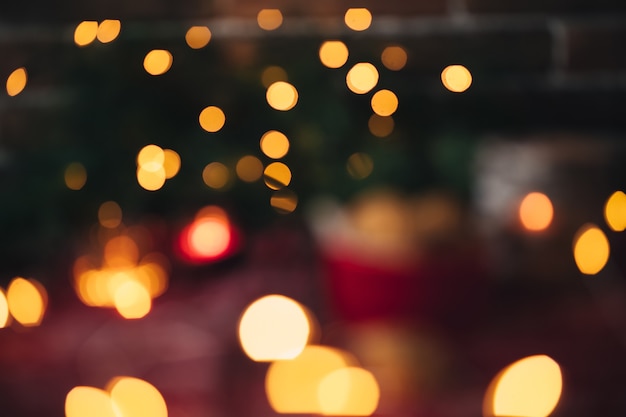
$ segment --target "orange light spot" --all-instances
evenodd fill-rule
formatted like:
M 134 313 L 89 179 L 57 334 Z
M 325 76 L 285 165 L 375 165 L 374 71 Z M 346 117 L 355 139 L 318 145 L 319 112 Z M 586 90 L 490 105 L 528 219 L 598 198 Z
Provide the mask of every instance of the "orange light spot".
M 551 224 L 553 217 L 553 206 L 549 198 L 545 194 L 537 192 L 532 192 L 525 196 L 520 205 L 519 210 L 519 217 L 522 224 L 527 230 L 534 231 L 538 231 L 545 230 Z

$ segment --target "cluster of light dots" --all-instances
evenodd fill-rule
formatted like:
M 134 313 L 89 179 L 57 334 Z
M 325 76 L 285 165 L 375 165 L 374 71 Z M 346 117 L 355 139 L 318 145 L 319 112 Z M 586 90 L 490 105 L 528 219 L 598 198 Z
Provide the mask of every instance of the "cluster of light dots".
M 6 84 L 6 90 L 8 95 L 13 97 L 17 95 L 23 91 L 27 83 L 28 76 L 25 67 L 21 67 L 16 69 L 11 73 L 7 79 Z
M 119 20 L 111 19 L 106 19 L 99 23 L 96 21 L 83 21 L 78 24 L 74 32 L 74 40 L 75 44 L 82 47 L 90 44 L 96 40 L 102 43 L 109 43 L 117 38 L 121 30 L 121 23 Z
M 108 382 L 105 389 L 88 386 L 78 386 L 69 391 L 65 399 L 65 417 L 82 417 L 86 416 L 99 417 L 142 417 L 146 416 L 157 417 L 168 417 L 167 404 L 159 390 L 147 381 L 135 377 L 120 376 L 112 379 Z
M 163 187 L 167 179 L 171 179 L 179 172 L 181 164 L 181 159 L 177 152 L 170 149 L 163 149 L 157 145 L 151 144 L 143 147 L 138 153 L 136 161 L 137 165 L 136 177 L 138 182 L 141 187 L 149 191 L 156 191 Z
M 33 279 L 27 279 L 20 277 L 16 277 L 11 280 L 7 289 L 6 294 L 0 287 L 0 328 L 4 328 L 11 323 L 11 319 L 13 319 L 24 327 L 29 327 L 38 326 L 42 321 L 47 305 L 47 292 L 41 283 Z
M 226 212 L 221 208 L 217 206 L 207 206 L 197 212 L 193 221 L 181 231 L 178 241 L 178 250 L 185 260 L 196 263 L 205 263 L 217 261 L 222 259 L 236 250 L 237 243 L 234 228 Z
M 308 414 L 366 416 L 373 414 L 378 406 L 380 391 L 377 381 L 372 373 L 358 366 L 356 359 L 347 352 L 327 346 L 311 344 L 316 322 L 311 312 L 295 300 L 282 295 L 272 294 L 257 299 L 247 307 L 240 318 L 238 332 L 239 340 L 243 350 L 250 359 L 260 362 L 271 362 L 268 368 L 265 381 L 266 396 L 274 411 L 284 414 Z
M 87 179 L 87 172 L 85 167 L 82 163 L 78 162 L 73 162 L 68 164 L 64 172 L 64 180 L 67 187 L 72 190 L 79 190 L 83 188 L 86 183 Z
M 534 355 L 519 360 L 508 366 L 495 376 L 488 388 L 483 403 L 483 411 L 484 417 L 516 416 L 535 417 L 547 417 L 553 412 L 561 397 L 563 383 L 560 365 L 547 355 Z

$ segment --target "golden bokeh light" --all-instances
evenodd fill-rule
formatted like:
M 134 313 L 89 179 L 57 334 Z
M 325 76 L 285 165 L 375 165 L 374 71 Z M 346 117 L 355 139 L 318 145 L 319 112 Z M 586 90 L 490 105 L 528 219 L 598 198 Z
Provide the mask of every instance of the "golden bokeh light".
M 371 107 L 374 113 L 384 117 L 386 116 L 390 116 L 395 113 L 398 107 L 398 99 L 396 95 L 392 91 L 385 89 L 377 91 L 372 97 L 371 102 Z
M 138 153 L 136 161 L 138 166 L 144 170 L 149 171 L 157 171 L 162 168 L 165 160 L 165 154 L 163 149 L 157 145 L 151 144 L 143 147 Z
M 94 417 L 119 417 L 114 411 L 112 402 L 109 394 L 105 391 L 94 387 L 84 386 L 78 386 L 70 390 L 66 396 L 65 403 L 65 417 L 83 417 L 87 416 Z
M 265 389 L 268 400 L 273 410 L 279 413 L 298 414 L 302 413 L 321 414 L 321 409 L 319 399 L 319 386 L 324 377 L 336 370 L 355 364 L 354 359 L 338 349 L 315 345 L 307 345 L 299 356 L 293 359 L 273 362 L 268 368 L 265 380 Z
M 97 21 L 83 21 L 76 26 L 74 33 L 74 40 L 75 44 L 82 47 L 87 45 L 91 43 L 96 39 L 98 31 L 99 26 Z
M 144 317 L 150 312 L 152 303 L 149 291 L 140 283 L 132 279 L 128 279 L 118 285 L 115 291 L 113 299 L 115 307 L 120 315 L 127 319 L 138 319 Z
M 225 252 L 229 246 L 231 241 L 231 233 L 228 219 L 224 216 L 211 215 L 199 218 L 194 221 L 189 229 L 188 238 L 188 243 L 190 250 L 199 257 L 208 258 L 217 257 Z
M 7 79 L 6 86 L 6 91 L 9 96 L 15 96 L 22 92 L 26 85 L 27 81 L 27 73 L 25 68 L 22 67 L 15 70 L 11 73 Z
M 267 66 L 263 71 L 261 76 L 261 80 L 263 87 L 268 88 L 272 84 L 279 81 L 288 81 L 288 76 L 286 72 L 282 67 L 278 66 Z
M 145 381 L 137 378 L 127 377 L 120 377 L 113 380 L 109 389 L 112 403 L 118 417 L 168 417 L 168 412 L 166 402 L 157 388 Z
M 121 224 L 122 216 L 122 211 L 119 205 L 114 201 L 108 201 L 101 204 L 98 211 L 98 217 L 100 225 L 106 228 L 112 229 L 117 228 Z
M 281 26 L 283 22 L 283 15 L 279 9 L 263 9 L 258 12 L 257 17 L 257 22 L 260 28 L 265 30 L 270 31 L 274 30 Z
M 147 53 L 144 59 L 143 64 L 144 68 L 149 74 L 154 76 L 161 75 L 167 72 L 171 67 L 173 60 L 172 54 L 168 50 L 155 49 Z
M 540 417 L 546 417 L 550 415 L 558 403 L 562 390 L 562 377 L 559 365 L 551 357 L 544 355 L 534 355 L 519 360 L 507 367 L 498 374 L 491 383 L 485 396 L 483 407 L 484 417 L 509 416 Z
M 142 286 L 148 290 L 149 295 L 153 298 L 155 298 L 163 294 L 166 290 L 168 286 L 168 276 L 165 265 L 167 264 L 167 259 L 162 255 L 156 253 L 145 255 L 144 257 L 139 265 L 134 270 L 136 280 L 143 285 Z
M 9 310 L 8 303 L 5 292 L 0 287 L 0 328 L 2 328 L 6 327 L 9 322 L 10 316 Z
M 110 19 L 106 19 L 101 22 L 98 26 L 97 31 L 97 39 L 102 43 L 109 43 L 117 38 L 121 30 L 121 22 L 118 20 Z
M 371 24 L 372 20 L 372 16 L 370 11 L 366 8 L 349 8 L 345 14 L 344 19 L 346 26 L 355 31 L 363 31 L 369 28 Z
M 290 145 L 288 138 L 284 134 L 276 130 L 272 130 L 265 133 L 260 140 L 260 147 L 263 153 L 270 158 L 275 159 L 279 159 L 285 156 L 288 152 Z
M 72 190 L 79 190 L 83 188 L 86 183 L 87 179 L 87 173 L 85 168 L 83 164 L 77 162 L 69 163 L 64 172 L 64 180 L 67 187 Z
M 373 113 L 368 122 L 368 127 L 370 132 L 373 135 L 381 138 L 389 136 L 393 132 L 395 125 L 394 119 L 390 116 L 384 117 Z
M 202 128 L 206 131 L 212 133 L 219 131 L 224 125 L 226 120 L 224 112 L 219 107 L 215 106 L 208 106 L 202 110 L 199 116 L 199 122 Z
M 239 321 L 238 332 L 240 344 L 248 357 L 255 361 L 270 361 L 292 359 L 299 355 L 308 343 L 311 328 L 309 322 L 307 314 L 299 303 L 287 297 L 280 295 L 268 295 L 258 299 L 246 307 Z
M 292 177 L 291 172 L 287 165 L 283 163 L 279 162 L 275 162 L 268 165 L 263 172 L 264 181 L 267 186 L 271 189 L 276 190 L 280 189 L 289 185 Z
M 320 46 L 319 53 L 319 58 L 323 65 L 329 68 L 340 68 L 348 61 L 349 51 L 345 43 L 337 40 L 333 41 L 326 41 Z
M 374 165 L 372 159 L 367 153 L 358 152 L 351 155 L 348 159 L 346 167 L 348 172 L 350 176 L 356 179 L 363 179 L 368 177 L 372 173 Z
M 271 207 L 275 209 L 278 213 L 283 214 L 287 214 L 292 213 L 296 209 L 298 202 L 298 198 L 296 194 L 292 191 L 287 189 L 282 189 L 277 191 L 272 195 L 270 199 L 270 203 Z
M 229 183 L 230 177 L 230 173 L 227 167 L 223 164 L 219 162 L 212 162 L 205 166 L 203 170 L 202 177 L 204 182 L 208 187 L 219 190 L 224 188 Z
M 626 194 L 622 191 L 616 191 L 606 201 L 604 208 L 604 217 L 607 224 L 613 231 L 620 232 L 626 230 Z
M 574 244 L 573 251 L 576 264 L 581 273 L 588 275 L 594 275 L 598 273 L 603 269 L 607 262 L 610 254 L 610 248 L 608 240 L 602 230 L 593 224 L 584 224 L 577 232 L 574 238 Z
M 244 182 L 254 182 L 260 179 L 263 174 L 263 164 L 260 159 L 254 156 L 250 155 L 246 155 L 238 160 L 235 168 L 237 176 Z
M 136 243 L 131 237 L 124 235 L 120 235 L 112 238 L 105 243 L 103 254 L 103 263 L 106 267 L 115 268 L 129 268 L 133 267 L 138 263 L 139 257 L 139 249 Z
M 346 416 L 368 416 L 373 414 L 377 409 L 380 396 L 380 390 L 377 382 L 373 374 L 366 370 L 358 367 L 347 367 L 335 370 L 326 375 L 320 382 L 318 389 L 318 396 L 321 410 L 323 415 Z
M 519 218 L 524 228 L 531 231 L 541 231 L 547 229 L 551 223 L 553 218 L 553 206 L 551 201 L 545 194 L 538 192 L 531 192 L 524 197 L 519 207 Z
M 406 64 L 408 59 L 406 50 L 400 46 L 387 46 L 383 51 L 381 55 L 381 60 L 384 66 L 388 69 L 393 71 L 397 71 L 403 69 Z
M 164 186 L 166 179 L 165 169 L 161 166 L 155 171 L 149 171 L 140 166 L 137 170 L 137 180 L 139 185 L 146 190 L 150 191 L 154 191 L 158 190 Z
M 163 169 L 164 167 L 166 179 L 170 179 L 174 177 L 179 171 L 181 166 L 181 159 L 179 155 L 175 150 L 167 149 L 163 150 L 164 154 Z
M 289 83 L 284 81 L 278 81 L 267 87 L 266 97 L 268 104 L 274 109 L 282 111 L 287 111 L 293 108 L 297 104 L 298 98 L 298 93 L 295 87 Z
M 445 67 L 441 74 L 441 80 L 445 88 L 450 91 L 460 93 L 466 91 L 470 86 L 472 82 L 472 76 L 469 70 L 465 67 L 461 65 L 452 65 Z
M 187 31 L 185 36 L 185 40 L 188 46 L 193 49 L 200 49 L 206 46 L 210 42 L 212 34 L 209 28 L 205 26 L 191 26 Z
M 47 294 L 43 286 L 35 280 L 29 280 L 19 277 L 15 277 L 10 283 L 6 294 L 9 312 L 14 319 L 24 326 L 30 327 L 39 325 L 43 318 L 45 312 L 47 301 Z
M 346 84 L 351 91 L 357 94 L 366 94 L 374 88 L 378 82 L 379 78 L 379 74 L 375 66 L 370 63 L 362 62 L 354 65 L 348 72 L 346 78 Z

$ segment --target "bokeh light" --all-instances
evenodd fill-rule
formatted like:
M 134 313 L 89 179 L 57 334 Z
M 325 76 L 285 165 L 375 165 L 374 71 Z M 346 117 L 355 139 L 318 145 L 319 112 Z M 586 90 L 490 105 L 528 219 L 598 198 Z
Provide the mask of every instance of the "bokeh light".
M 98 26 L 97 31 L 97 39 L 102 43 L 109 43 L 117 38 L 121 30 L 121 22 L 118 20 L 110 19 L 106 19 L 101 22 Z
M 622 191 L 616 191 L 606 201 L 604 209 L 604 217 L 607 224 L 613 231 L 620 232 L 626 230 L 626 194 Z
M 122 216 L 122 211 L 119 205 L 114 201 L 108 201 L 101 204 L 98 210 L 98 219 L 101 226 L 112 229 L 117 228 L 121 224 Z
M 185 36 L 185 40 L 188 46 L 193 49 L 200 49 L 206 46 L 210 42 L 212 34 L 209 28 L 205 26 L 191 26 L 187 31 Z
M 378 82 L 379 74 L 375 66 L 370 63 L 362 62 L 354 65 L 348 72 L 346 78 L 346 84 L 351 91 L 357 94 L 366 94 L 374 88 Z
M 390 116 L 384 117 L 376 114 L 372 114 L 368 121 L 368 127 L 371 134 L 377 137 L 383 138 L 389 136 L 393 132 L 395 125 L 394 119 Z
M 166 179 L 170 179 L 174 177 L 179 171 L 181 166 L 181 159 L 178 153 L 171 149 L 163 149 L 164 157 L 163 166 L 165 173 Z
M 263 164 L 260 159 L 254 156 L 250 155 L 246 155 L 239 159 L 235 167 L 237 176 L 244 182 L 254 182 L 260 179 L 263 174 Z
M 139 249 L 135 241 L 130 237 L 126 235 L 120 235 L 112 238 L 107 241 L 104 247 L 103 256 L 103 263 L 106 267 L 115 268 L 130 268 L 135 266 L 139 259 Z
M 470 86 L 472 82 L 472 76 L 469 70 L 465 67 L 461 65 L 452 65 L 445 67 L 441 74 L 441 79 L 444 87 L 450 91 L 459 93 L 467 90 Z
M 219 162 L 212 162 L 205 166 L 203 170 L 202 177 L 205 184 L 209 187 L 217 190 L 222 189 L 228 185 L 230 178 L 230 173 L 227 167 L 223 164 Z
M 7 79 L 6 86 L 6 91 L 9 96 L 15 96 L 22 92 L 26 85 L 27 81 L 27 73 L 25 68 L 22 67 L 15 70 L 11 73 Z
M 381 60 L 384 66 L 388 69 L 394 71 L 398 71 L 404 68 L 406 64 L 408 59 L 406 50 L 400 46 L 387 46 L 383 51 L 381 55 Z
M 168 50 L 155 49 L 148 52 L 144 59 L 143 65 L 145 70 L 151 75 L 161 75 L 167 72 L 171 67 L 173 60 L 172 54 Z
M 288 81 L 288 76 L 286 72 L 282 67 L 278 66 L 267 66 L 263 71 L 261 75 L 261 80 L 263 87 L 268 88 L 272 84 L 279 81 Z
M 371 102 L 371 107 L 375 114 L 377 114 L 380 116 L 390 116 L 395 113 L 398 107 L 398 99 L 396 95 L 392 91 L 385 89 L 377 91 L 372 97 Z
M 2 328 L 6 327 L 9 321 L 10 317 L 8 303 L 5 292 L 0 288 L 0 328 Z
M 287 111 L 293 108 L 297 104 L 298 98 L 298 93 L 295 87 L 289 83 L 284 81 L 278 81 L 267 87 L 266 97 L 268 104 L 274 109 L 282 111 Z
M 283 163 L 279 162 L 275 162 L 268 165 L 263 172 L 264 182 L 270 189 L 277 190 L 282 188 L 288 186 L 291 181 L 291 172 L 287 165 Z
M 280 295 L 268 295 L 258 299 L 246 307 L 240 319 L 238 329 L 239 340 L 246 355 L 255 361 L 271 361 L 289 359 L 293 359 L 301 353 L 308 342 L 311 329 L 307 314 L 299 303 L 287 297 Z
M 86 183 L 87 179 L 87 173 L 84 165 L 78 162 L 74 162 L 69 164 L 66 168 L 64 172 L 64 180 L 67 187 L 72 190 L 79 190 L 83 188 Z
M 87 45 L 91 43 L 96 39 L 98 31 L 99 26 L 97 21 L 82 21 L 76 26 L 74 33 L 74 40 L 75 44 L 82 47 Z
M 272 130 L 267 132 L 261 137 L 260 142 L 260 147 L 263 153 L 270 158 L 275 159 L 279 159 L 285 156 L 288 152 L 290 145 L 288 138 L 284 134 L 276 130 Z
M 223 254 L 229 247 L 231 236 L 229 225 L 226 218 L 214 216 L 197 219 L 190 227 L 188 240 L 189 246 L 196 256 L 206 258 L 216 258 Z
M 136 161 L 138 166 L 147 171 L 156 171 L 163 167 L 165 159 L 165 154 L 162 148 L 157 145 L 151 144 L 143 147 L 138 153 Z
M 296 194 L 292 191 L 287 189 L 281 189 L 273 193 L 270 199 L 270 204 L 272 208 L 276 211 L 281 214 L 287 214 L 292 213 L 296 209 L 298 202 L 298 198 Z
M 372 20 L 372 16 L 370 12 L 367 8 L 349 8 L 345 14 L 344 19 L 346 26 L 355 31 L 363 31 L 369 28 L 371 24 Z
M 498 374 L 491 383 L 485 396 L 483 410 L 485 417 L 507 416 L 546 417 L 551 414 L 558 403 L 562 390 L 562 377 L 559 365 L 551 357 L 544 355 L 534 355 L 519 360 L 507 367 Z
M 137 378 L 125 377 L 118 377 L 110 385 L 109 390 L 114 409 L 118 417 L 168 417 L 167 405 L 163 397 L 156 387 L 145 381 Z
M 144 317 L 150 312 L 152 303 L 151 297 L 149 291 L 140 283 L 131 278 L 118 285 L 115 291 L 113 299 L 115 307 L 121 316 L 127 319 L 138 319 Z
M 151 191 L 157 191 L 164 186 L 166 179 L 165 169 L 161 166 L 156 171 L 149 171 L 140 166 L 137 170 L 137 180 L 139 185 L 146 190 Z
M 11 316 L 22 325 L 27 327 L 40 325 L 45 312 L 47 301 L 47 294 L 43 286 L 35 280 L 28 280 L 20 277 L 16 277 L 11 281 L 7 290 L 7 298 L 8 306 Z
M 380 390 L 377 382 L 373 374 L 364 369 L 356 367 L 348 367 L 335 370 L 326 375 L 320 382 L 318 390 L 318 397 L 322 414 L 340 416 L 368 416 L 373 414 L 377 409 L 380 396 Z
M 538 192 L 531 192 L 524 197 L 519 207 L 519 218 L 524 228 L 531 231 L 539 231 L 547 229 L 551 223 L 553 218 L 553 206 L 550 200 L 545 194 Z
M 257 17 L 257 22 L 260 28 L 265 30 L 270 31 L 274 30 L 281 26 L 283 22 L 283 15 L 279 9 L 263 9 L 258 12 Z
M 212 133 L 219 131 L 224 125 L 226 120 L 224 112 L 219 107 L 215 106 L 208 106 L 202 110 L 199 116 L 199 122 L 202 128 L 206 131 Z
M 603 269 L 608 260 L 610 252 L 610 248 L 608 240 L 602 230 L 593 224 L 585 224 L 576 233 L 574 239 L 574 245 L 573 249 L 575 262 L 581 273 L 588 275 L 595 275 Z
M 70 390 L 66 396 L 65 403 L 65 417 L 83 417 L 87 416 L 94 417 L 124 417 L 115 413 L 109 393 L 103 390 L 94 387 L 84 386 L 78 386 Z
M 348 172 L 350 176 L 356 179 L 363 179 L 368 177 L 372 173 L 374 165 L 372 159 L 367 153 L 358 152 L 351 155 L 348 159 L 346 167 Z
M 337 40 L 332 41 L 326 41 L 320 46 L 319 53 L 319 58 L 323 65 L 329 68 L 340 68 L 348 61 L 349 51 L 345 43 Z

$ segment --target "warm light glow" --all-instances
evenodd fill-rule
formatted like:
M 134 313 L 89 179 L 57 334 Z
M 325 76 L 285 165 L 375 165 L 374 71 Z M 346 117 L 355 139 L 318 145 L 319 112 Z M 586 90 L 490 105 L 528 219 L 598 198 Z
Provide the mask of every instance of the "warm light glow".
M 495 377 L 487 391 L 483 407 L 485 417 L 504 416 L 545 417 L 551 414 L 558 403 L 562 390 L 562 377 L 559 365 L 552 359 L 545 355 L 536 355 L 524 358 L 508 366 Z
M 154 75 L 161 75 L 167 72 L 170 68 L 172 64 L 173 60 L 172 54 L 169 51 L 156 49 L 151 51 L 145 56 L 143 64 L 145 69 L 149 74 Z
M 307 314 L 299 303 L 287 297 L 280 295 L 268 295 L 256 300 L 246 308 L 239 322 L 239 340 L 244 351 L 253 361 L 271 361 L 285 359 L 293 359 L 301 353 L 309 340 L 310 326 Z
M 103 255 L 103 266 L 111 268 L 131 268 L 135 266 L 139 259 L 139 249 L 133 239 L 125 235 L 112 237 L 105 245 Z
M 348 60 L 349 52 L 347 47 L 344 42 L 338 41 L 325 41 L 321 46 L 319 50 L 319 58 L 323 65 L 329 68 L 339 68 L 343 66 Z
M 288 214 L 293 212 L 296 208 L 298 203 L 298 199 L 296 194 L 290 190 L 282 189 L 277 191 L 271 196 L 270 203 L 273 208 L 280 214 Z
M 199 116 L 199 122 L 201 126 L 205 131 L 213 133 L 218 131 L 224 126 L 226 118 L 224 113 L 219 107 L 213 106 L 208 106 L 202 110 Z
M 370 63 L 361 62 L 354 65 L 347 74 L 346 81 L 348 88 L 353 92 L 357 94 L 366 94 L 374 88 L 378 82 L 379 76 L 377 69 Z
M 228 168 L 223 164 L 219 162 L 212 162 L 205 167 L 202 174 L 203 180 L 206 185 L 211 188 L 216 189 L 222 189 L 227 185 L 229 181 L 230 175 Z
M 137 378 L 125 377 L 121 377 L 115 379 L 109 389 L 111 398 L 117 417 L 167 417 L 168 413 L 167 406 L 164 399 L 161 394 L 154 386 L 143 380 Z
M 298 92 L 294 86 L 284 81 L 278 81 L 269 86 L 266 93 L 266 98 L 269 105 L 276 110 L 285 111 L 292 109 L 297 104 L 298 98 Z
M 188 242 L 190 250 L 198 257 L 207 258 L 216 258 L 224 254 L 228 248 L 231 240 L 231 233 L 228 220 L 220 216 L 208 216 L 196 220 L 191 226 L 188 236 Z
M 263 86 L 267 88 L 272 84 L 279 81 L 288 81 L 288 76 L 286 72 L 282 67 L 276 66 L 269 66 L 263 70 L 261 77 L 261 81 Z
M 137 156 L 137 165 L 144 170 L 154 172 L 160 170 L 163 166 L 165 159 L 165 154 L 162 148 L 154 144 L 150 144 L 143 147 L 139 152 Z
M 27 326 L 36 326 L 40 324 L 45 312 L 47 295 L 43 286 L 34 280 L 29 280 L 19 277 L 15 277 L 11 282 L 7 290 L 7 298 L 8 306 L 11 316 L 22 325 Z
M 362 31 L 367 29 L 371 26 L 372 16 L 369 10 L 365 8 L 351 8 L 346 11 L 344 18 L 345 24 L 351 29 L 355 31 Z
M 519 210 L 519 217 L 523 226 L 528 230 L 533 231 L 538 231 L 545 230 L 551 224 L 553 217 L 553 206 L 549 198 L 545 194 L 537 192 L 531 192 L 525 196 L 520 205 Z
M 87 179 L 87 175 L 85 167 L 81 163 L 75 162 L 69 164 L 66 168 L 64 173 L 64 177 L 65 183 L 68 188 L 72 190 L 78 190 L 82 189 L 85 184 Z
M 283 17 L 281 11 L 278 9 L 263 9 L 259 11 L 257 16 L 257 20 L 259 27 L 265 30 L 269 31 L 274 30 L 281 26 L 283 21 Z
M 0 288 L 0 328 L 2 328 L 6 327 L 9 321 L 10 315 L 9 311 L 8 302 L 4 291 Z
M 371 102 L 371 106 L 373 111 L 380 116 L 391 116 L 397 110 L 398 106 L 398 98 L 393 92 L 389 90 L 384 89 L 376 92 L 372 97 Z
M 263 165 L 261 161 L 255 156 L 248 155 L 243 157 L 237 162 L 236 167 L 236 171 L 237 175 L 242 181 L 247 182 L 254 182 L 260 179 L 263 174 Z
M 98 217 L 100 225 L 106 228 L 112 229 L 116 228 L 120 225 L 122 218 L 122 211 L 120 207 L 116 202 L 112 201 L 108 201 L 101 204 L 98 211 Z
M 121 316 L 127 319 L 138 319 L 144 317 L 150 312 L 152 303 L 150 295 L 147 289 L 137 281 L 131 279 L 130 278 L 116 287 L 113 299 L 115 307 Z
M 337 349 L 313 345 L 305 347 L 301 354 L 292 360 L 284 360 L 273 362 L 269 367 L 266 375 L 265 384 L 266 395 L 273 410 L 279 413 L 297 414 L 301 413 L 321 414 L 321 410 L 318 395 L 319 386 L 324 377 L 334 371 L 354 364 L 354 359 Z
M 620 232 L 626 230 L 626 194 L 621 191 L 615 191 L 609 198 L 605 204 L 604 211 L 604 215 L 606 223 L 613 231 Z
M 604 233 L 596 226 L 592 224 L 585 224 L 579 229 L 574 238 L 574 250 L 573 248 L 575 262 L 581 273 L 589 275 L 595 275 L 603 269 L 609 259 L 610 249 L 609 243 Z
M 441 79 L 444 86 L 450 91 L 459 93 L 467 90 L 470 86 L 472 82 L 472 78 L 471 74 L 467 68 L 461 65 L 450 65 L 443 70 L 441 74 Z
M 166 179 L 170 179 L 174 177 L 179 171 L 181 166 L 181 159 L 179 155 L 176 151 L 170 149 L 166 149 L 162 152 L 164 152 L 164 159 L 163 166 L 165 173 Z
M 96 39 L 98 31 L 98 26 L 99 26 L 97 21 L 84 21 L 78 24 L 74 32 L 74 42 L 79 46 L 85 46 L 91 43 Z
M 282 188 L 288 186 L 291 181 L 291 172 L 287 165 L 283 163 L 279 162 L 275 162 L 268 165 L 265 169 L 263 173 L 264 181 L 267 186 L 273 190 L 277 190 Z
M 348 158 L 347 165 L 347 170 L 351 177 L 358 179 L 363 179 L 367 177 L 372 173 L 373 169 L 373 160 L 368 154 L 359 152 L 353 154 Z
M 289 149 L 290 144 L 288 138 L 282 133 L 278 131 L 272 130 L 265 133 L 262 137 L 260 141 L 260 147 L 263 153 L 270 158 L 275 159 L 279 159 L 285 156 Z
M 111 42 L 117 38 L 121 30 L 121 21 L 117 20 L 108 19 L 101 22 L 98 27 L 97 32 L 97 39 L 102 43 L 107 43 Z
M 26 85 L 27 81 L 27 73 L 25 68 L 22 67 L 15 70 L 11 73 L 7 79 L 6 86 L 6 91 L 9 96 L 15 96 L 22 92 Z
M 163 294 L 167 288 L 168 284 L 168 276 L 165 265 L 167 265 L 167 259 L 162 255 L 156 253 L 152 253 L 143 257 L 141 263 L 135 270 L 135 278 L 140 283 L 148 290 L 149 294 L 153 299 Z
M 335 370 L 326 375 L 320 382 L 318 389 L 318 396 L 321 410 L 323 415 L 346 416 L 368 416 L 374 413 L 378 405 L 380 392 L 377 381 L 371 373 L 364 369 L 356 367 L 348 367 Z
M 114 411 L 112 402 L 109 394 L 105 391 L 94 387 L 84 386 L 77 386 L 70 391 L 66 396 L 65 403 L 65 417 L 123 417 L 117 415 Z
M 400 69 L 404 68 L 407 62 L 407 54 L 404 48 L 397 46 L 387 46 L 383 51 L 381 55 L 381 60 L 383 64 L 387 69 L 395 71 L 402 70 Z
M 187 30 L 185 37 L 186 42 L 189 47 L 193 49 L 200 49 L 206 46 L 210 42 L 212 34 L 209 28 L 205 26 L 192 26 Z
M 154 191 L 158 190 L 163 187 L 165 183 L 166 177 L 164 168 L 162 166 L 155 171 L 149 171 L 141 167 L 137 168 L 137 180 L 139 185 L 143 188 L 149 191 Z
M 368 127 L 371 133 L 375 136 L 382 138 L 390 135 L 393 131 L 395 124 L 394 120 L 391 116 L 383 117 L 373 113 L 368 122 Z

